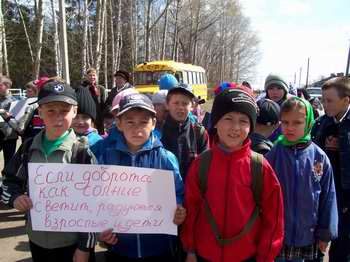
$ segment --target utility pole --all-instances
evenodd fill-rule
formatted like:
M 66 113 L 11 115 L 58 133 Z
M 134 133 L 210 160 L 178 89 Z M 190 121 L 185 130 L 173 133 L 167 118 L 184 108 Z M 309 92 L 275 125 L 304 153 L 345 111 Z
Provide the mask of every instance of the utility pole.
M 345 76 L 349 76 L 349 72 L 350 60 L 350 40 L 349 42 L 349 47 L 348 56 L 346 69 L 345 74 Z
M 307 70 L 306 79 L 306 83 L 305 88 L 309 87 L 308 86 L 309 71 L 309 64 L 310 58 L 308 58 L 307 63 Z
M 302 67 L 300 67 L 299 74 L 299 86 L 298 84 L 299 88 L 301 88 L 301 77 L 302 71 Z
M 70 83 L 69 69 L 68 56 L 67 36 L 66 27 L 66 19 L 65 4 L 65 0 L 59 0 L 60 21 L 60 27 L 61 31 L 60 40 L 61 56 L 62 62 L 62 76 L 66 83 Z

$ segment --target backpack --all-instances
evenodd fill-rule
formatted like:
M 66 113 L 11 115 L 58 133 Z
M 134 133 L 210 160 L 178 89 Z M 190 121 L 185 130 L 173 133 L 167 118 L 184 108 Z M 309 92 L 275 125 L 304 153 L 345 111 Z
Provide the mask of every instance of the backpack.
M 211 164 L 212 154 L 212 150 L 207 150 L 200 155 L 199 166 L 199 180 L 200 192 L 202 197 L 204 201 L 204 206 L 207 219 L 213 231 L 220 246 L 226 245 L 238 240 L 250 231 L 261 211 L 261 194 L 263 186 L 262 165 L 263 160 L 263 156 L 251 150 L 251 162 L 252 188 L 254 198 L 256 205 L 254 211 L 246 224 L 239 234 L 235 236 L 228 238 L 223 238 L 220 232 L 217 224 L 209 206 L 209 204 L 206 198 L 207 182 L 207 175 L 209 168 Z
M 87 151 L 88 143 L 87 139 L 85 138 L 80 138 L 73 144 L 72 149 L 71 163 L 74 164 L 90 164 L 91 162 L 91 155 L 89 155 Z M 28 174 L 28 165 L 30 158 L 30 148 L 32 144 L 34 138 L 29 138 L 23 142 L 21 152 L 22 150 L 21 164 L 15 176 L 23 181 L 26 181 Z

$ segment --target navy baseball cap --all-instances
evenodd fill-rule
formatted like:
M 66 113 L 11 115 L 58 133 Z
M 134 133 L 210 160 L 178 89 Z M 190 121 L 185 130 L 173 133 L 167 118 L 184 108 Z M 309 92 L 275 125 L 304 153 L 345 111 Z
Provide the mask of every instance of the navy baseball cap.
M 37 103 L 40 105 L 52 102 L 64 102 L 73 105 L 78 105 L 76 94 L 73 88 L 72 88 L 67 84 L 62 82 L 54 81 L 50 81 L 46 83 L 45 84 L 40 90 L 38 95 L 38 99 Z
M 119 116 L 130 110 L 134 108 L 140 108 L 146 110 L 155 115 L 156 113 L 152 101 L 146 95 L 140 94 L 129 94 L 131 95 L 127 95 L 123 98 L 122 99 L 119 104 L 119 110 L 117 114 L 117 116 Z
M 184 83 L 180 83 L 180 84 L 173 88 L 168 91 L 168 97 L 171 93 L 176 92 L 182 93 L 184 94 L 192 98 L 192 99 L 195 98 L 195 95 L 194 95 L 192 86 Z
M 257 101 L 258 110 L 257 123 L 264 125 L 274 125 L 279 123 L 280 111 L 280 106 L 275 102 L 269 99 L 261 99 Z

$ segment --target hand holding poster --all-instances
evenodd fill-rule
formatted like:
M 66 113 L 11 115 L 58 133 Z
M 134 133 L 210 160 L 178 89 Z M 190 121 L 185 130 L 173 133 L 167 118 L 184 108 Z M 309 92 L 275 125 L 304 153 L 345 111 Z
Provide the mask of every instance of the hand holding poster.
M 174 179 L 171 171 L 155 169 L 105 165 L 91 165 L 44 163 L 29 163 L 29 193 L 33 203 L 33 207 L 30 211 L 33 230 L 72 232 L 100 232 L 112 227 L 114 232 L 125 233 L 155 233 L 177 235 L 177 227 L 172 223 L 176 206 Z

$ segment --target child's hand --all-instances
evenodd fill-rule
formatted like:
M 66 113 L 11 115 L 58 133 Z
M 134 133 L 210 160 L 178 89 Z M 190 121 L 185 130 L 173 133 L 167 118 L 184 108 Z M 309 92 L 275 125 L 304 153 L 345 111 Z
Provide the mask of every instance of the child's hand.
M 73 262 L 88 262 L 89 260 L 89 254 L 90 256 L 89 252 L 86 252 L 81 250 L 77 248 L 74 254 L 73 258 Z
M 325 253 L 327 249 L 329 243 L 328 242 L 324 242 L 319 240 L 318 242 L 318 246 L 321 252 Z
M 182 205 L 178 205 L 176 210 L 175 213 L 173 223 L 176 225 L 181 225 L 184 221 L 186 217 L 186 210 Z
M 116 234 L 112 233 L 113 229 L 109 229 L 100 233 L 98 239 L 100 241 L 102 241 L 108 244 L 112 245 L 116 244 L 118 240 Z
M 186 261 L 184 262 L 197 262 L 197 258 L 195 254 L 193 253 L 188 253 L 186 259 Z
M 15 209 L 16 209 L 23 212 L 27 211 L 33 207 L 33 205 L 31 199 L 26 195 L 20 195 L 15 199 L 13 204 Z

